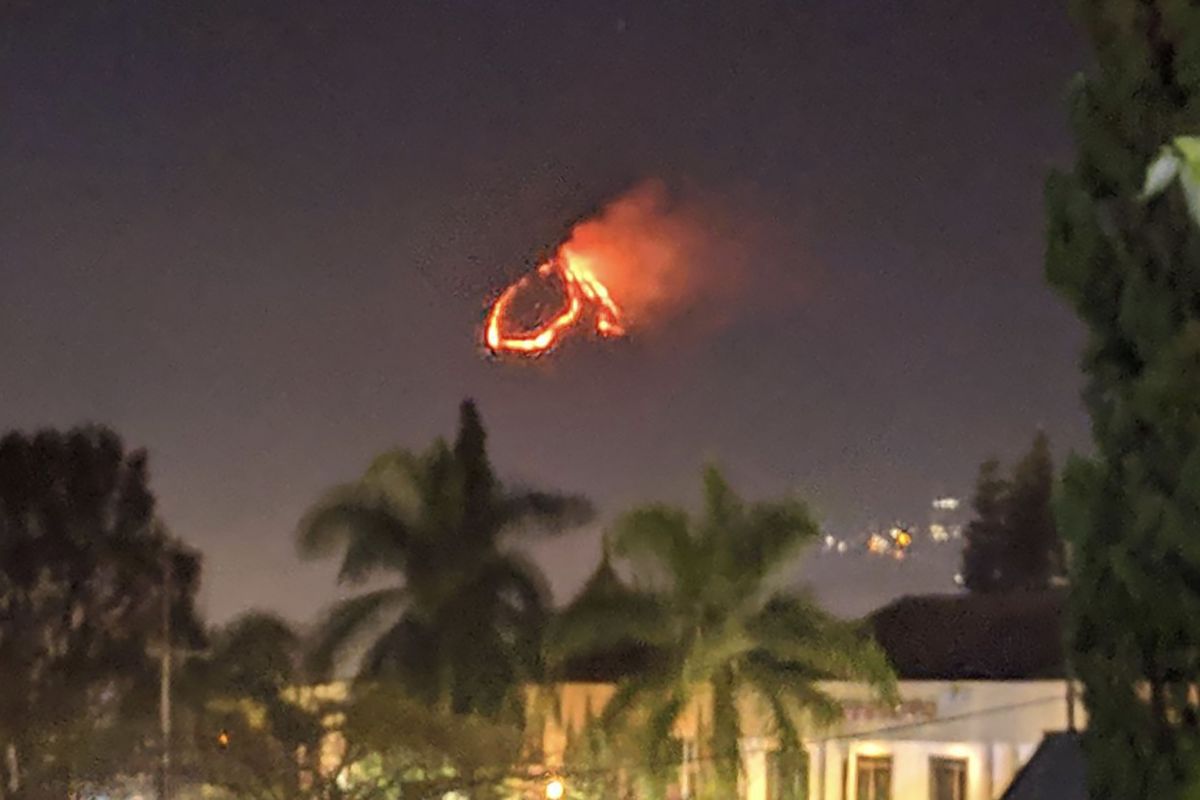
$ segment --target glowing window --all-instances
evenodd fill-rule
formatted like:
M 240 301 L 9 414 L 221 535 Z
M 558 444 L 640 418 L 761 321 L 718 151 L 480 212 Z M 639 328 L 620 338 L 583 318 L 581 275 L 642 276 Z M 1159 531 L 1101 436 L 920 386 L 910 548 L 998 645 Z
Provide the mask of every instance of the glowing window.
M 892 760 L 890 756 L 860 756 L 856 757 L 856 800 L 891 800 Z
M 934 757 L 930 759 L 930 794 L 931 800 L 967 800 L 967 763 L 966 759 Z

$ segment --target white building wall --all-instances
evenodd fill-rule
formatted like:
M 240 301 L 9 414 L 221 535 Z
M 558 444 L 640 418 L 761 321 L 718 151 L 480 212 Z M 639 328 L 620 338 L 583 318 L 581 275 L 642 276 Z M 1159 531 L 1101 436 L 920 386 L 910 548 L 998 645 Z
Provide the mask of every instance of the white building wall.
M 1067 728 L 1066 681 L 904 681 L 899 684 L 902 714 L 896 717 L 885 712 L 869 718 L 851 717 L 840 725 L 814 734 L 807 745 L 810 755 L 809 787 L 811 800 L 856 800 L 857 756 L 890 756 L 892 761 L 892 800 L 928 800 L 931 796 L 930 758 L 939 757 L 958 758 L 967 761 L 967 800 L 993 800 L 1002 794 L 1015 774 L 1034 752 L 1044 733 Z M 852 708 L 857 704 L 871 704 L 870 692 L 861 684 L 827 683 L 822 688 Z M 1077 707 L 1077 719 L 1082 720 L 1082 709 Z
M 1063 730 L 1067 727 L 1066 681 L 901 681 L 898 687 L 902 701 L 898 711 L 879 709 L 869 689 L 861 683 L 824 682 L 820 688 L 842 702 L 852 712 L 842 723 L 823 730 L 809 729 L 806 746 L 810 755 L 809 800 L 856 800 L 856 755 L 890 755 L 892 759 L 892 800 L 930 800 L 930 757 L 965 758 L 968 770 L 968 800 L 993 800 L 1001 795 L 1018 769 L 1028 760 L 1047 731 Z M 541 725 L 545 764 L 551 768 L 561 765 L 568 727 L 579 731 L 588 717 L 600 714 L 615 688 L 605 684 L 565 684 L 553 688 L 555 703 L 543 704 L 556 710 Z M 767 751 L 774 746 L 770 723 L 756 702 L 741 707 L 744 738 L 742 742 L 743 769 L 741 781 L 743 800 L 767 800 Z M 700 697 L 681 718 L 675 733 L 685 740 L 695 741 L 701 718 L 705 716 L 706 698 Z M 537 697 L 531 694 L 529 707 L 538 707 Z M 1083 723 L 1083 709 L 1077 706 L 1077 719 Z

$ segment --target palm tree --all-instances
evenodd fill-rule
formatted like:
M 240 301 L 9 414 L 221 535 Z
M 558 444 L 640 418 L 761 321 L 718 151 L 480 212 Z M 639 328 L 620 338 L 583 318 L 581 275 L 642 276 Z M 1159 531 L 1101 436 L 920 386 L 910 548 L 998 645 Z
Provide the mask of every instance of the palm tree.
M 745 504 L 738 498 L 715 467 L 704 473 L 704 515 L 698 520 L 675 508 L 659 505 L 638 508 L 619 518 L 612 532 L 611 548 L 631 563 L 641 588 L 592 594 L 588 602 L 574 605 L 557 620 L 548 637 L 547 653 L 552 664 L 637 643 L 655 652 L 648 666 L 622 681 L 602 717 L 609 726 L 637 717 L 646 738 L 641 749 L 650 760 L 662 762 L 672 757 L 667 744 L 677 721 L 692 701 L 709 702 L 710 753 L 716 777 L 716 797 L 734 797 L 738 771 L 739 698 L 757 697 L 773 723 L 782 753 L 796 757 L 800 751 L 800 730 L 806 716 L 824 723 L 841 712 L 836 702 L 816 685 L 820 679 L 863 679 L 888 698 L 894 695 L 894 678 L 883 652 L 854 625 L 835 620 L 805 596 L 772 589 L 780 572 L 820 532 L 804 504 L 796 501 Z
M 591 508 L 581 497 L 506 488 L 494 476 L 486 452 L 486 436 L 474 403 L 462 403 L 459 428 L 453 448 L 440 439 L 422 454 L 397 449 L 378 456 L 359 480 L 332 490 L 307 513 L 298 529 L 300 553 L 313 558 L 341 553 L 340 584 L 357 585 L 390 574 L 396 583 L 364 593 L 335 605 L 321 625 L 311 667 L 327 674 L 358 645 L 365 645 L 357 675 L 363 679 L 395 679 L 415 697 L 443 710 L 495 717 L 503 711 L 516 711 L 518 682 L 538 676 L 542 629 L 547 616 L 547 595 L 540 570 L 520 553 L 505 547 L 509 534 L 538 530 L 556 532 L 589 519 Z

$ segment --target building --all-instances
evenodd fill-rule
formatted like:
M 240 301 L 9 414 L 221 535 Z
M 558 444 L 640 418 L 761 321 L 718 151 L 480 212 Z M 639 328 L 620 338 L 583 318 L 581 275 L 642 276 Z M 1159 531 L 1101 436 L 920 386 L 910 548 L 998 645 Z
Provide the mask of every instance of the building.
M 998 596 L 953 595 L 904 598 L 874 613 L 869 620 L 898 673 L 901 702 L 896 708 L 882 708 L 863 684 L 826 682 L 820 686 L 843 703 L 844 717 L 830 728 L 808 730 L 806 779 L 808 800 L 994 800 L 1002 796 L 1048 732 L 1066 730 L 1074 713 L 1063 668 L 1062 625 L 1064 595 L 1051 591 Z M 634 650 L 614 662 L 589 661 L 587 679 L 550 687 L 558 713 L 541 721 L 538 750 L 548 771 L 561 772 L 569 786 L 570 772 L 565 756 L 570 742 L 602 710 L 615 691 L 615 683 L 605 680 L 604 668 L 623 669 L 638 660 Z M 778 746 L 768 723 L 770 717 L 748 701 L 740 706 L 743 724 L 741 800 L 775 800 L 783 796 L 774 754 Z M 702 771 L 693 756 L 701 750 L 707 705 L 703 698 L 695 700 L 676 726 L 675 735 L 681 744 L 681 761 L 673 797 L 694 797 Z M 619 591 L 619 585 L 606 571 L 592 590 Z
M 1049 731 L 1062 731 L 1081 719 L 1065 677 L 1063 639 L 1065 593 L 1055 590 L 997 595 L 946 595 L 902 598 L 874 613 L 869 621 L 899 676 L 902 702 L 898 709 L 877 709 L 863 687 L 852 684 L 828 685 L 829 692 L 843 701 L 847 716 L 837 729 L 825 732 L 810 743 L 810 800 L 991 800 L 1000 797 Z
M 842 700 L 848 714 L 840 727 L 820 733 L 809 745 L 809 800 L 993 800 L 1000 797 L 1023 764 L 1029 760 L 1046 732 L 1066 728 L 1068 714 L 1066 681 L 1060 680 L 948 680 L 900 681 L 901 703 L 898 709 L 879 709 L 866 694 L 864 687 L 852 684 L 826 685 L 827 691 Z M 746 800 L 769 800 L 766 796 Z
M 1001 800 L 1088 800 L 1086 784 L 1086 765 L 1079 734 L 1072 731 L 1048 733 L 1032 757 L 1016 776 Z

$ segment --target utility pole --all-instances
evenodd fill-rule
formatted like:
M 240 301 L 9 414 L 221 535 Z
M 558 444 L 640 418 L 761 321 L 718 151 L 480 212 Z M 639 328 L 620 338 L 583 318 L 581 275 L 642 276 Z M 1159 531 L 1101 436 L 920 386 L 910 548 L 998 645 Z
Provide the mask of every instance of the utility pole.
M 171 735 L 171 615 L 172 573 L 169 549 L 164 541 L 164 551 L 162 559 L 161 618 L 160 702 L 160 759 L 158 781 L 158 800 L 169 800 L 170 751 Z
M 1076 722 L 1076 686 L 1073 674 L 1068 673 L 1066 703 L 1067 701 L 1067 727 L 1069 732 L 1074 733 L 1077 731 Z
M 1066 706 L 1067 728 L 1068 732 L 1073 733 L 1077 732 L 1076 717 L 1077 693 L 1076 675 L 1069 656 L 1064 663 L 1064 676 L 1066 680 Z

